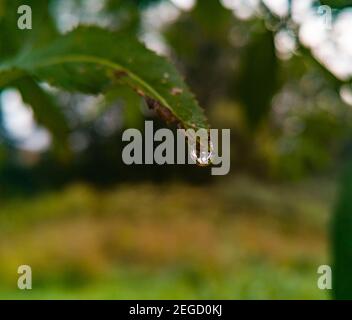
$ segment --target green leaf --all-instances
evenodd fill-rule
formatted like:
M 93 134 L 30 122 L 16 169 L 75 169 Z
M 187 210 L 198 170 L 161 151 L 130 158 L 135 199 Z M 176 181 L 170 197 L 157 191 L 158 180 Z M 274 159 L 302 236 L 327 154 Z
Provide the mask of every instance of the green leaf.
M 273 35 L 270 31 L 261 32 L 255 33 L 252 40 L 245 50 L 240 75 L 240 79 L 238 89 L 240 99 L 243 104 L 244 110 L 249 126 L 254 129 L 258 127 L 261 122 L 268 116 L 271 109 L 271 101 L 278 87 L 278 63 L 275 50 Z
M 335 299 L 352 299 L 352 274 L 351 270 L 352 260 L 352 183 L 352 170 L 351 161 L 350 159 L 343 173 L 338 199 L 333 217 L 332 230 L 333 267 L 333 293 Z
M 320 3 L 322 5 L 329 5 L 330 7 L 339 9 L 350 8 L 352 4 L 352 1 L 350 0 L 321 0 Z
M 0 0 L 0 59 L 11 56 L 19 52 L 26 50 L 30 50 L 35 47 L 38 47 L 46 43 L 58 34 L 53 20 L 49 12 L 49 0 Z M 32 11 L 32 29 L 28 30 L 20 30 L 17 25 L 20 14 L 18 14 L 18 8 L 22 5 L 27 5 L 31 7 Z
M 193 95 L 175 69 L 167 60 L 146 49 L 142 44 L 128 36 L 120 33 L 116 33 L 95 27 L 80 27 L 66 35 L 59 37 L 48 45 L 22 54 L 11 60 L 0 65 L 0 85 L 6 85 L 9 78 L 20 77 L 21 73 L 31 75 L 42 81 L 46 81 L 52 85 L 72 91 L 80 91 L 85 93 L 96 94 L 103 92 L 108 88 L 119 83 L 127 84 L 146 99 L 150 107 L 154 108 L 169 122 L 176 122 L 184 128 L 202 128 L 207 127 L 207 122 L 202 110 L 197 103 Z
M 39 86 L 31 77 L 27 76 L 20 79 L 12 84 L 20 91 L 23 101 L 31 106 L 37 122 L 41 124 L 50 129 L 55 139 L 60 143 L 65 144 L 68 136 L 69 130 L 66 119 L 61 109 L 55 104 L 54 99 Z
M 130 87 L 121 85 L 117 87 L 115 86 L 104 93 L 105 98 L 100 107 L 100 113 L 104 112 L 107 108 L 117 102 L 122 102 L 123 106 L 123 121 L 124 127 L 129 128 L 127 127 L 142 128 L 143 126 L 143 116 L 141 112 L 141 108 L 142 100 Z

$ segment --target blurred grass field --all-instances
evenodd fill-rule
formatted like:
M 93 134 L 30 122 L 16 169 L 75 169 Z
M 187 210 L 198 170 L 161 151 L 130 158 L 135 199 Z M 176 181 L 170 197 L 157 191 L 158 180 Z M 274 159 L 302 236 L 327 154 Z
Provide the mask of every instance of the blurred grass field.
M 317 266 L 329 263 L 327 240 L 327 227 L 334 191 L 334 184 L 326 180 L 316 180 L 284 185 L 257 182 L 244 177 L 237 177 L 218 184 L 204 186 L 193 186 L 182 183 L 175 183 L 167 186 L 144 183 L 133 185 L 126 184 L 107 191 L 99 191 L 83 184 L 77 184 L 60 191 L 52 192 L 33 198 L 13 199 L 0 204 L 0 298 L 35 299 L 194 299 L 322 299 L 329 298 L 328 292 L 317 289 Z M 33 288 L 30 292 L 17 289 L 17 267 L 22 264 L 31 265 L 33 274 Z

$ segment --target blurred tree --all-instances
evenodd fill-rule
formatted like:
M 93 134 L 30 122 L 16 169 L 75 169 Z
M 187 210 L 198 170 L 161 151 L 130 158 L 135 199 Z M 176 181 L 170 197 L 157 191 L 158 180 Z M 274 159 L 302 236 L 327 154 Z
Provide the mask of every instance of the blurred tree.
M 249 127 L 254 128 L 258 126 L 269 115 L 271 108 L 273 96 L 277 92 L 278 86 L 278 63 L 274 43 L 273 33 L 262 28 L 252 34 L 251 40 L 243 52 L 243 57 L 241 60 L 241 69 L 237 87 L 239 97 L 244 107 L 244 111 Z

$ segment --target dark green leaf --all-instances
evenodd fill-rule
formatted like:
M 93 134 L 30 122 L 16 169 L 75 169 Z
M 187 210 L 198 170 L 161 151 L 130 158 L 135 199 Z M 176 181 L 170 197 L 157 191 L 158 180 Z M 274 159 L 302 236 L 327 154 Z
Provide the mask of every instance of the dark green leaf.
M 344 173 L 338 201 L 333 218 L 332 240 L 333 258 L 333 287 L 334 297 L 337 299 L 352 299 L 352 274 L 351 270 L 352 260 L 352 183 L 352 171 L 351 162 L 350 162 Z
M 111 32 L 95 27 L 80 27 L 66 35 L 59 37 L 49 45 L 25 53 L 10 61 L 0 65 L 0 84 L 4 86 L 7 80 L 12 74 L 11 69 L 19 70 L 51 84 L 69 90 L 95 94 L 102 92 L 117 81 L 129 85 L 138 93 L 149 101 L 156 101 L 159 107 L 169 112 L 181 126 L 188 128 L 198 128 L 207 127 L 207 122 L 202 110 L 198 105 L 192 94 L 173 66 L 165 59 L 148 50 L 136 40 L 123 34 Z
M 271 101 L 278 86 L 278 80 L 277 76 L 278 70 L 278 63 L 275 51 L 273 36 L 272 32 L 266 31 L 268 32 L 254 34 L 251 42 L 245 50 L 242 64 L 242 68 L 239 83 L 238 90 L 240 98 L 244 106 L 244 111 L 246 115 L 249 126 L 255 128 L 269 113 L 271 109 Z
M 50 129 L 51 132 L 56 139 L 65 144 L 67 137 L 69 131 L 66 120 L 62 111 L 55 103 L 51 96 L 44 91 L 33 79 L 27 76 L 20 79 L 15 82 L 14 85 L 20 92 L 25 103 L 29 104 L 31 106 L 37 122 L 41 124 Z

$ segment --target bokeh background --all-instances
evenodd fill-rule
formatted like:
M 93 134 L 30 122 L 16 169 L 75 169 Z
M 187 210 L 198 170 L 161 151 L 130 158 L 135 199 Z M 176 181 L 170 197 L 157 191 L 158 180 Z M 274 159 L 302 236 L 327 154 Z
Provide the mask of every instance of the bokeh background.
M 104 299 L 308 299 L 351 298 L 352 279 L 347 270 L 351 261 L 352 224 L 350 220 L 352 180 L 348 167 L 352 145 L 352 5 L 350 1 L 272 0 L 166 0 L 162 1 L 82 0 L 34 0 L 27 3 L 33 7 L 33 25 L 45 31 L 53 28 L 64 34 L 79 24 L 94 24 L 137 37 L 151 49 L 167 57 L 180 71 L 203 107 L 213 128 L 231 128 L 231 173 L 226 176 L 210 176 L 210 168 L 191 166 L 125 166 L 121 159 L 123 129 L 131 127 L 143 129 L 145 119 L 154 120 L 156 127 L 165 127 L 138 96 L 122 89 L 107 97 L 68 92 L 39 83 L 65 117 L 68 132 L 67 137 L 56 136 L 57 113 L 41 110 L 38 118 L 38 106 L 24 103 L 23 92 L 12 86 L 0 89 L 0 298 L 39 299 L 73 298 Z M 0 61 L 11 58 L 26 41 L 26 32 L 17 30 L 17 7 L 27 1 L 0 0 Z M 33 290 L 21 292 L 17 287 L 17 267 L 22 264 L 31 265 L 33 274 Z M 317 288 L 318 267 L 326 264 L 334 266 L 334 291 Z M 35 20 L 38 12 L 49 13 L 43 20 Z

